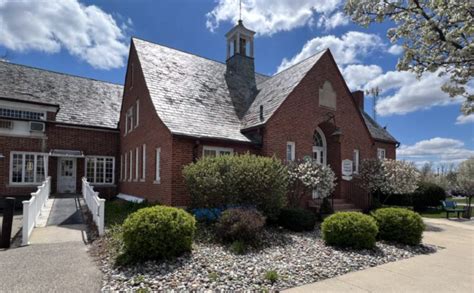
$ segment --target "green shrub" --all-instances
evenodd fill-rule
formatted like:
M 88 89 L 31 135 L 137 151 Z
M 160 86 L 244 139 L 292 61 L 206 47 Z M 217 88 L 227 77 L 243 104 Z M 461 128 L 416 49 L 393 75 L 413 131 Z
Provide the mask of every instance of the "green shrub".
M 255 209 L 231 208 L 223 212 L 219 220 L 216 224 L 217 232 L 221 239 L 225 241 L 236 241 L 236 240 L 249 242 L 255 239 L 260 233 L 262 231 L 265 224 L 265 218 Z
M 276 282 L 279 278 L 278 272 L 274 271 L 275 270 L 271 270 L 266 272 L 264 277 L 266 277 L 264 278 L 272 283 L 272 284 Z
M 366 248 L 367 249 L 373 248 L 375 245 L 378 228 L 375 220 L 370 216 L 357 212 L 340 212 L 332 215 L 325 219 L 321 226 L 323 238 L 326 244 L 341 247 L 352 247 L 358 249 Z
M 276 158 L 263 157 L 247 154 L 242 155 L 223 156 L 213 157 L 205 157 L 196 162 L 184 167 L 183 172 L 184 179 L 191 196 L 191 208 L 220 208 L 239 205 L 248 206 L 254 206 L 270 219 L 276 219 L 278 215 L 280 208 L 284 206 L 286 202 L 287 189 L 288 183 L 288 176 L 286 167 Z
M 436 207 L 441 205 L 441 201 L 446 199 L 446 193 L 444 189 L 440 186 L 436 184 L 428 182 L 422 182 L 415 191 L 413 195 L 413 206 L 416 211 L 422 211 L 427 209 L 425 208 L 432 206 Z
M 421 242 L 424 225 L 423 221 L 420 215 L 412 211 L 401 208 L 382 208 L 373 212 L 373 216 L 377 222 L 379 229 L 378 238 L 383 240 L 400 242 L 400 243 L 412 245 L 416 245 Z
M 280 212 L 278 219 L 278 224 L 283 227 L 290 230 L 299 232 L 302 231 L 310 231 L 315 228 L 316 220 L 316 216 L 311 212 L 307 210 L 298 208 L 283 208 Z
M 333 214 L 334 212 L 334 210 L 330 201 L 329 198 L 325 197 L 323 200 L 319 210 L 320 214 L 326 215 Z
M 247 247 L 246 243 L 240 240 L 233 241 L 230 247 L 230 250 L 235 254 L 242 255 L 240 254 L 245 254 L 246 250 L 247 252 Z
M 193 240 L 196 228 L 196 222 L 193 216 L 181 209 L 162 206 L 156 206 L 141 209 L 131 214 L 125 221 L 123 225 L 123 240 L 126 253 L 134 258 L 138 260 L 169 258 L 180 255 L 182 253 L 191 250 Z

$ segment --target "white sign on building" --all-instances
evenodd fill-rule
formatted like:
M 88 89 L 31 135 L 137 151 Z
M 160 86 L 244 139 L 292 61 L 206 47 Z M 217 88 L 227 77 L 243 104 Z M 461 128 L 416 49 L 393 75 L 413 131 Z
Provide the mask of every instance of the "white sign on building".
M 342 179 L 349 181 L 352 180 L 353 168 L 353 164 L 352 160 L 346 159 L 342 161 Z

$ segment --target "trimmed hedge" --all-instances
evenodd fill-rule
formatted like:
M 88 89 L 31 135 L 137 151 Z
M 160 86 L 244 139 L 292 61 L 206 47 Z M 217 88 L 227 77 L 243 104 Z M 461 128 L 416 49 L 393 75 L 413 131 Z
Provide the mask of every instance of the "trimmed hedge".
M 304 209 L 294 208 L 285 208 L 280 211 L 280 214 L 278 220 L 278 224 L 283 227 L 289 230 L 300 232 L 301 231 L 312 231 L 315 227 L 316 221 L 316 217 L 313 213 L 309 211 Z
M 288 175 L 286 167 L 276 158 L 263 157 L 247 154 L 242 155 L 229 155 L 214 157 L 205 157 L 192 164 L 185 166 L 183 170 L 184 179 L 191 196 L 191 208 L 226 208 L 232 206 L 246 206 L 255 207 L 271 220 L 276 220 L 280 209 L 285 205 L 288 185 Z
M 260 232 L 262 231 L 265 224 L 265 217 L 262 216 L 261 213 L 254 209 L 232 208 L 224 211 L 216 225 L 218 235 L 225 241 L 242 241 L 249 242 L 257 238 Z
M 377 210 L 372 214 L 378 224 L 379 230 L 378 238 L 383 240 L 400 242 L 400 243 L 412 245 L 416 245 L 421 243 L 422 235 L 425 226 L 420 215 L 412 211 L 401 208 L 382 208 Z
M 376 221 L 370 216 L 357 212 L 339 212 L 330 216 L 324 220 L 321 227 L 323 238 L 326 244 L 341 247 L 350 247 L 358 249 L 370 249 L 375 246 L 378 229 Z
M 427 207 L 435 207 L 440 206 L 442 201 L 446 199 L 446 193 L 444 189 L 440 186 L 436 184 L 428 182 L 421 182 L 418 187 L 413 194 L 413 198 L 412 198 L 414 210 L 419 211 L 426 210 Z
M 169 258 L 174 257 L 191 250 L 193 240 L 196 228 L 196 222 L 193 216 L 181 209 L 163 206 L 154 206 L 152 207 L 144 208 L 137 211 L 128 216 L 123 225 L 123 240 L 126 253 L 138 260 Z

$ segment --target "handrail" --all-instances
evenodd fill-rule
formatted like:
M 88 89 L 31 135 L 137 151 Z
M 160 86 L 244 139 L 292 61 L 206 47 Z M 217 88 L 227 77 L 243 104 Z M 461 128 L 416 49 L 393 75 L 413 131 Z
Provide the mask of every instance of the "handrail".
M 104 223 L 105 209 L 104 211 L 105 203 L 105 199 L 100 198 L 98 192 L 95 192 L 93 188 L 84 176 L 82 179 L 82 194 L 88 208 L 91 213 L 98 230 L 99 236 L 103 235 L 105 231 Z
M 23 204 L 23 218 L 22 241 L 22 245 L 29 245 L 29 238 L 34 228 L 37 224 L 38 219 L 41 214 L 42 209 L 45 205 L 49 197 L 51 189 L 51 178 L 49 175 L 38 188 L 36 192 L 31 193 L 31 198 L 22 202 Z

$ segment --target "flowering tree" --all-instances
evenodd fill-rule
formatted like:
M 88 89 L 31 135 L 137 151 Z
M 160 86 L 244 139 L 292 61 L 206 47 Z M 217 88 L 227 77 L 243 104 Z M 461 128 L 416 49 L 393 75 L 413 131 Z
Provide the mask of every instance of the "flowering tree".
M 474 197 L 474 157 L 470 157 L 469 159 L 463 162 L 459 165 L 457 177 L 457 186 L 460 193 L 468 197 L 468 216 L 470 219 L 471 213 L 471 205 L 472 197 Z
M 359 174 L 356 176 L 359 180 L 361 187 L 365 189 L 372 195 L 382 192 L 388 194 L 405 194 L 414 192 L 417 187 L 417 183 L 419 178 L 419 172 L 413 163 L 388 159 L 383 160 L 373 159 L 366 159 L 361 162 Z
M 462 109 L 466 115 L 474 112 L 474 94 L 468 92 L 467 84 L 474 73 L 474 52 L 473 39 L 474 15 L 472 1 L 466 0 L 447 0 L 443 1 L 423 0 L 346 0 L 345 11 L 355 22 L 365 26 L 375 22 L 391 21 L 397 25 L 386 32 L 389 38 L 394 44 L 400 40 L 403 44 L 404 54 L 397 64 L 397 69 L 403 71 L 410 70 L 420 75 L 427 71 L 440 73 L 440 75 L 449 74 L 451 80 L 441 88 L 452 97 L 463 95 L 467 98 Z
M 302 197 L 308 192 L 316 189 L 321 198 L 326 198 L 334 191 L 336 178 L 335 174 L 329 166 L 321 165 L 317 161 L 309 159 L 309 160 L 298 161 L 289 163 L 288 169 L 290 185 L 289 204 L 294 207 L 298 206 L 301 202 Z

